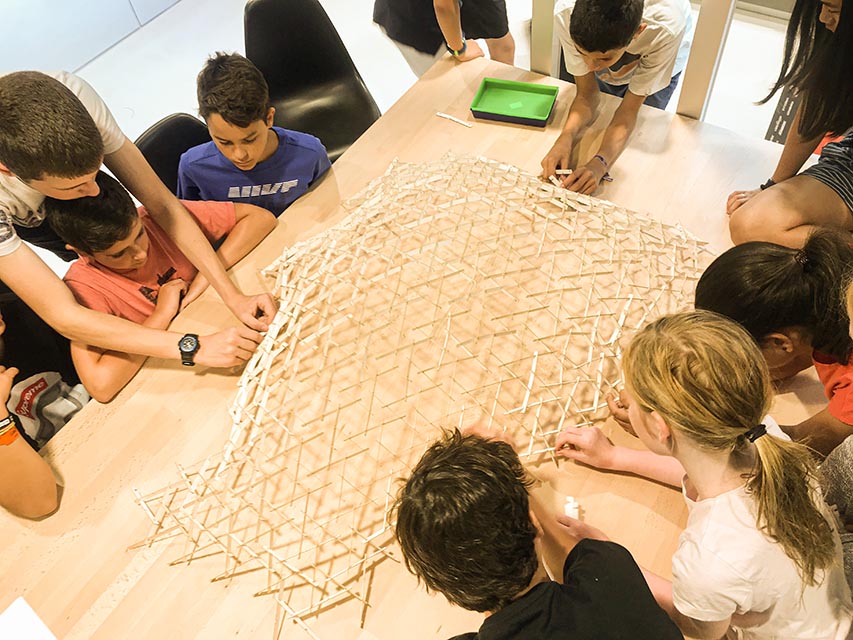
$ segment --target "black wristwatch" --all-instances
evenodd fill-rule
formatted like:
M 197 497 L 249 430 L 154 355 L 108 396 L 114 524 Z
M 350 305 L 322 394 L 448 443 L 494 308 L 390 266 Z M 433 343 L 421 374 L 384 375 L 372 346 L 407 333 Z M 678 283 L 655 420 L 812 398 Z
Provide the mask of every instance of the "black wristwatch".
M 194 357 L 200 347 L 199 339 L 197 334 L 188 333 L 181 338 L 178 344 L 182 365 L 189 366 L 195 366 Z

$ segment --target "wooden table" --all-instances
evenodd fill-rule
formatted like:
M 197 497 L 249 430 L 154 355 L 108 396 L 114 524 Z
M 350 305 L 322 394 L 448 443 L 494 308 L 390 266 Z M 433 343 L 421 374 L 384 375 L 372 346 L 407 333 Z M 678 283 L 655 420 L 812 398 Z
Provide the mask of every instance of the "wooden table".
M 230 428 L 228 408 L 235 394 L 238 372 L 187 370 L 174 362 L 152 360 L 111 405 L 90 404 L 42 450 L 66 488 L 60 511 L 43 522 L 28 522 L 0 513 L 0 536 L 6 548 L 0 558 L 0 611 L 21 594 L 59 638 L 271 638 L 275 611 L 273 599 L 251 597 L 257 583 L 250 578 L 210 583 L 221 562 L 214 558 L 172 568 L 168 561 L 181 556 L 182 540 L 131 551 L 127 547 L 146 538 L 150 523 L 134 499 L 132 488 L 147 493 L 162 488 L 177 478 L 176 464 L 190 467 L 221 449 Z M 258 270 L 280 255 L 282 248 L 333 225 L 343 217 L 338 204 L 383 172 L 395 156 L 405 161 L 435 160 L 447 152 L 482 155 L 534 172 L 559 131 L 575 89 L 557 80 L 484 60 L 461 64 L 443 59 L 412 88 L 335 165 L 319 186 L 286 211 L 272 235 L 233 271 L 244 291 L 259 290 Z M 615 181 L 601 188 L 600 196 L 686 227 L 721 249 L 728 244 L 723 207 L 728 191 L 760 183 L 773 168 L 780 148 L 764 141 L 748 141 L 720 129 L 644 107 L 631 144 L 612 172 Z M 579 497 L 586 519 L 631 548 L 640 564 L 668 576 L 670 558 L 686 513 L 678 492 L 636 478 L 599 472 L 567 463 L 561 470 L 541 468 L 555 502 L 568 492 Z M 309 622 L 321 638 L 437 639 L 477 628 L 481 617 L 451 607 L 440 597 L 425 594 L 399 564 L 384 561 L 375 572 L 364 631 L 358 627 L 363 610 L 359 602 L 343 602 Z M 473 120 L 467 108 L 483 75 L 560 85 L 555 117 L 545 130 Z M 192 305 L 174 324 L 176 329 L 205 333 L 236 322 L 212 293 Z M 578 150 L 583 161 L 590 156 L 618 101 L 604 95 L 602 114 Z M 470 129 L 434 116 L 439 110 L 475 123 Z M 296 626 L 285 633 L 288 638 L 308 637 Z

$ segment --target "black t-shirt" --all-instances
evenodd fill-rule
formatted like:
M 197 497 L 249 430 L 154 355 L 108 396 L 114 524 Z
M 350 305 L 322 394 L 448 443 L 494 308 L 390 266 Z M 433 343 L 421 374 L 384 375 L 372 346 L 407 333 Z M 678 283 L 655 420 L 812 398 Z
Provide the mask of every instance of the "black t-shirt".
M 582 539 L 569 554 L 564 565 L 564 585 L 551 581 L 539 584 L 522 597 L 486 619 L 478 632 L 456 636 L 450 640 L 682 640 L 683 636 L 667 615 L 656 603 L 639 568 L 630 553 L 617 543 Z
M 0 364 L 9 367 L 17 367 L 20 371 L 16 381 L 23 380 L 37 373 L 52 371 L 58 372 L 65 382 L 70 385 L 79 384 L 79 379 L 70 355 L 69 341 L 51 328 L 20 299 L 9 291 L 7 294 L 0 293 L 0 312 L 6 325 L 5 331 L 0 338 Z
M 432 0 L 375 0 L 373 16 L 373 21 L 383 27 L 386 33 L 391 39 L 431 55 L 437 53 L 444 41 L 444 37 L 438 24 Z M 508 33 L 508 23 L 505 0 L 463 0 L 460 4 L 460 19 L 463 32 L 467 38 L 500 38 Z

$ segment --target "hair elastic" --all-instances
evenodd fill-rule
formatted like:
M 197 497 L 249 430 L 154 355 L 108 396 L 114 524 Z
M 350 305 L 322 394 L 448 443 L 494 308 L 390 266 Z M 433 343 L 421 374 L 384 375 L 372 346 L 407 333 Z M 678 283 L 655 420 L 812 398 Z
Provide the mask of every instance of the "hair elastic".
M 759 424 L 746 432 L 742 435 L 751 442 L 755 442 L 759 438 L 767 433 L 766 426 L 763 424 Z
M 800 249 L 795 254 L 794 259 L 800 266 L 804 268 L 809 265 L 809 258 L 807 254 L 804 250 Z

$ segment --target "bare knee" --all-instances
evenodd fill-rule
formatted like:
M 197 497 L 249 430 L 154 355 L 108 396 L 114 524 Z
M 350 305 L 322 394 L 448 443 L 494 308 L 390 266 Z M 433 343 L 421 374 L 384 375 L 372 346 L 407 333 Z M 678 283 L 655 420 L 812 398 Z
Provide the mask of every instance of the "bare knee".
M 515 42 L 510 32 L 507 32 L 507 34 L 500 38 L 486 40 L 487 45 L 491 59 L 500 62 L 511 65 L 514 65 L 515 49 Z

